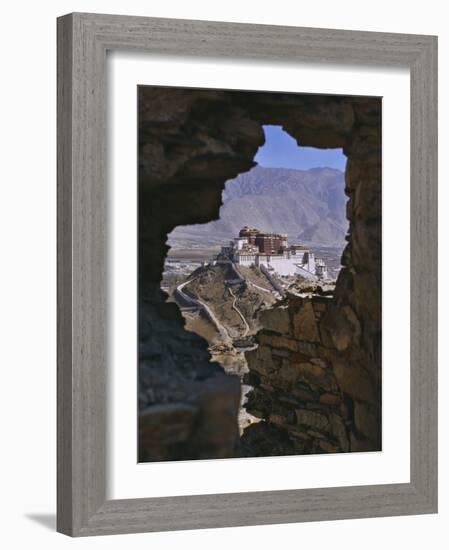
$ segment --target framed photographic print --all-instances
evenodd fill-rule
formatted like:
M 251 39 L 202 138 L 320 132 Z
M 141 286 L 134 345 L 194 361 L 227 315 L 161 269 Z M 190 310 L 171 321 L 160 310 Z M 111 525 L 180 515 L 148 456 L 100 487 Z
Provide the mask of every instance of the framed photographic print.
M 436 265 L 437 56 L 436 37 L 70 13 L 58 22 L 58 530 L 72 536 L 294 522 L 437 512 Z

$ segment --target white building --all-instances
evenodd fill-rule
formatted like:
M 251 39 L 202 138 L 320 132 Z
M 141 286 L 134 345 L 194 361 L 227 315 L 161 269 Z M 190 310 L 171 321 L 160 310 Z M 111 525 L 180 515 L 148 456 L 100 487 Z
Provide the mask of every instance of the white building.
M 236 238 L 227 246 L 222 246 L 221 255 L 240 265 L 248 267 L 254 265 L 258 267 L 264 266 L 268 271 L 272 271 L 282 276 L 300 275 L 305 278 L 316 279 L 328 279 L 328 270 L 323 260 L 315 257 L 314 253 L 306 247 L 298 245 L 288 246 L 287 235 L 281 234 L 262 233 L 255 229 L 244 227 Z M 260 248 L 266 247 L 265 242 L 269 243 L 269 253 L 265 250 L 261 251 Z

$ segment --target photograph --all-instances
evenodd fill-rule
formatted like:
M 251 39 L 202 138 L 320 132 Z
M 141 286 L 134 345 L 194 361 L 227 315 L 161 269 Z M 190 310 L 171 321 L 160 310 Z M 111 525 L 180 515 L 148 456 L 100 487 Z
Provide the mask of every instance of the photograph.
M 139 462 L 175 461 L 382 451 L 381 301 L 382 97 L 169 87 L 140 85 L 138 91 L 138 452 Z

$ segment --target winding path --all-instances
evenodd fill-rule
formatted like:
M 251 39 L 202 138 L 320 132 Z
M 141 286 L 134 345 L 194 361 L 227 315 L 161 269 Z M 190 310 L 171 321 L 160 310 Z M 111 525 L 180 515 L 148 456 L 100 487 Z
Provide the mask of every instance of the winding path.
M 220 322 L 215 315 L 211 309 L 206 303 L 202 301 L 197 298 L 194 298 L 184 292 L 183 288 L 191 282 L 197 278 L 195 277 L 177 286 L 175 293 L 181 300 L 190 305 L 196 306 L 199 309 L 203 310 L 208 318 L 210 319 L 215 326 L 221 337 L 224 341 L 230 341 L 230 336 L 228 332 L 224 326 Z
M 227 330 L 218 319 L 212 310 L 207 304 L 198 298 L 194 298 L 183 291 L 184 287 L 196 279 L 198 276 L 191 278 L 177 286 L 175 293 L 179 300 L 184 303 L 202 310 L 215 326 L 221 337 L 224 341 L 232 340 Z M 226 286 L 233 299 L 232 306 L 241 319 L 245 327 L 245 330 L 242 337 L 246 337 L 250 331 L 250 327 L 245 317 L 236 304 L 238 299 L 232 290 L 230 286 Z M 240 280 L 261 291 L 271 294 L 273 294 L 273 292 L 250 281 L 244 277 L 233 263 L 230 263 L 235 273 Z M 269 277 L 267 277 L 269 282 L 275 288 L 276 288 Z M 281 293 L 276 289 L 275 294 L 281 296 Z
M 250 328 L 244 316 L 238 307 L 236 306 L 237 298 L 230 287 L 228 287 L 228 289 L 230 293 L 233 298 L 232 308 L 236 311 L 242 320 L 245 326 L 245 331 L 242 337 L 246 337 L 250 329 Z
M 247 284 L 256 288 L 258 288 L 257 289 L 270 294 L 273 294 L 273 291 L 270 290 L 262 287 L 248 280 L 246 280 Z M 278 290 L 274 291 L 278 294 L 280 294 L 276 291 Z
M 242 281 L 242 282 L 246 282 L 248 285 L 258 289 L 258 290 L 271 294 L 274 292 L 270 290 L 260 286 L 247 279 L 247 278 L 242 275 L 236 264 L 232 263 L 231 264 L 231 265 L 234 271 L 237 275 Z M 282 297 L 282 296 L 276 287 L 275 287 L 270 279 L 266 277 L 269 283 L 274 289 L 275 295 L 277 294 L 278 297 Z M 259 272 L 260 270 L 263 275 L 263 272 L 262 272 L 259 267 Z

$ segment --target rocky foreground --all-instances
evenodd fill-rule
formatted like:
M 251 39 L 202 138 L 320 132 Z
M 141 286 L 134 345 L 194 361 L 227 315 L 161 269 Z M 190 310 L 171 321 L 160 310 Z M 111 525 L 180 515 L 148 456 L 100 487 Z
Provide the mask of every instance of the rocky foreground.
M 331 368 L 318 354 L 317 347 L 321 340 L 318 324 L 331 301 L 334 285 L 311 283 L 298 279 L 286 283 L 289 287 L 287 298 L 282 299 L 258 269 L 239 267 L 237 280 L 234 266 L 230 264 L 217 264 L 198 269 L 189 276 L 183 291 L 213 310 L 215 319 L 225 328 L 226 339 L 199 310 L 183 309 L 187 329 L 207 338 L 212 359 L 220 364 L 228 374 L 238 374 L 243 388 L 239 420 L 241 437 L 236 456 L 252 456 L 343 451 L 349 450 L 344 424 L 347 417 L 345 400 Z

